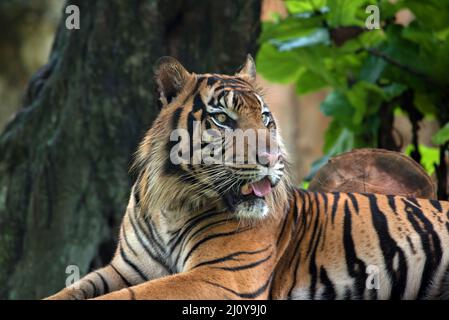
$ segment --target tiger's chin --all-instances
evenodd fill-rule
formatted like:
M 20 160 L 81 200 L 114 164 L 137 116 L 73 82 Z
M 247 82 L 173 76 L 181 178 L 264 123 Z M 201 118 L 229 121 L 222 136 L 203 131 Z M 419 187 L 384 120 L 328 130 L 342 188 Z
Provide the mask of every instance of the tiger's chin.
M 261 198 L 253 198 L 255 199 L 250 199 L 239 203 L 235 208 L 235 212 L 236 216 L 242 219 L 249 220 L 259 220 L 263 219 L 268 216 L 269 212 L 269 207 L 265 199 Z

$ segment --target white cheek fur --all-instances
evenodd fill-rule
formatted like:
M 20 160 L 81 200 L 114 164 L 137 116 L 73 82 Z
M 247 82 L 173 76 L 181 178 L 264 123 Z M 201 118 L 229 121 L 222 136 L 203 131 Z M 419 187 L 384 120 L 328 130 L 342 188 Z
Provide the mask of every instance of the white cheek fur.
M 266 204 L 265 200 L 261 199 L 256 199 L 256 200 L 249 202 L 244 202 L 237 205 L 236 211 L 236 215 L 241 218 L 246 219 L 253 220 L 257 220 L 265 218 L 268 214 L 269 209 L 267 204 Z

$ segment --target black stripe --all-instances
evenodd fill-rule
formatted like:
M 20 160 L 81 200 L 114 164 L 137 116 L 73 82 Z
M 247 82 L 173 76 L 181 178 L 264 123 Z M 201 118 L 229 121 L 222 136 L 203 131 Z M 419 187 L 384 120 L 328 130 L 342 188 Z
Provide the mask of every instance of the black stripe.
M 187 114 L 186 121 L 187 130 L 189 134 L 190 142 L 189 141 L 190 153 L 190 161 L 188 165 L 189 169 L 193 171 L 193 161 L 195 154 L 196 143 L 201 142 L 199 141 L 193 141 L 196 136 L 194 133 L 194 122 L 197 120 L 194 115 L 194 109 Z M 195 100 L 198 96 L 201 101 L 202 101 L 200 95 L 198 94 L 195 98 Z M 191 176 L 192 179 L 195 179 L 195 181 L 199 181 L 195 177 Z M 194 108 L 196 108 L 195 105 L 194 103 Z
M 357 214 L 359 214 L 359 207 L 358 202 L 356 198 L 353 193 L 349 193 L 347 194 L 352 203 L 353 206 Z
M 357 257 L 355 250 L 355 246 L 352 235 L 352 214 L 349 208 L 348 202 L 346 199 L 344 206 L 344 211 L 343 240 L 345 255 L 346 262 L 349 275 L 354 279 L 355 285 L 354 287 L 356 296 L 351 298 L 356 299 L 363 299 L 363 293 L 364 293 L 367 275 L 366 274 L 366 266 L 364 262 Z
M 322 226 L 320 222 L 319 206 L 316 200 L 316 195 L 314 192 L 314 202 L 316 203 L 317 207 L 314 213 L 315 226 L 314 227 L 311 238 L 309 239 L 308 244 L 309 247 L 306 256 L 310 255 L 309 266 L 309 271 L 311 279 L 310 284 L 309 291 L 309 295 L 310 299 L 314 299 L 316 294 L 316 289 L 318 277 L 318 269 L 316 261 L 316 254 L 319 243 L 321 238 L 322 230 Z
M 253 229 L 250 227 L 246 227 L 241 229 L 240 229 L 229 232 L 217 233 L 212 234 L 202 239 L 194 244 L 188 252 L 186 256 L 184 257 L 183 262 L 183 267 L 193 252 L 200 246 L 206 242 L 216 238 L 231 236 L 244 232 L 245 232 Z
M 218 258 L 211 260 L 204 261 L 194 266 L 192 269 L 195 268 L 206 265 L 215 264 L 227 261 L 234 261 L 239 260 L 236 257 L 247 254 L 247 255 L 251 255 L 261 253 L 267 250 L 272 246 L 270 245 L 262 249 L 254 251 L 243 251 L 235 252 L 226 256 L 219 258 Z
M 207 84 L 208 86 L 212 86 L 217 82 L 221 80 L 221 79 L 215 76 L 211 76 L 207 78 Z
M 318 228 L 319 226 L 321 231 L 321 227 L 319 223 L 320 221 L 318 212 L 316 212 L 314 216 L 314 225 L 311 237 L 309 240 L 309 245 L 307 251 L 306 256 L 309 256 L 312 251 L 315 247 L 315 243 L 319 240 L 320 233 L 318 231 L 318 237 L 317 234 Z
M 277 237 L 276 246 L 279 246 L 280 242 L 284 235 L 284 231 L 286 227 L 287 223 L 289 219 L 289 215 L 285 215 L 283 221 L 281 228 Z M 292 210 L 293 214 L 294 217 L 295 215 L 295 211 L 297 211 L 296 203 L 291 210 Z
M 155 229 L 153 222 L 150 215 L 147 215 L 147 216 L 143 218 L 143 223 L 144 221 L 146 226 L 147 224 L 148 229 L 152 231 L 152 235 L 154 236 L 156 241 L 157 241 L 161 244 L 164 244 L 165 246 L 165 241 L 157 231 L 157 226 Z M 165 249 L 162 251 L 166 251 Z
M 168 244 L 170 248 L 170 252 L 172 252 L 180 243 L 189 232 L 194 228 L 202 221 L 209 218 L 210 217 L 220 214 L 224 213 L 220 211 L 219 212 L 212 210 L 211 210 L 204 213 L 189 219 L 180 230 L 177 231 L 177 233 L 176 237 L 172 238 L 168 241 Z
M 138 226 L 140 231 L 142 231 L 142 232 L 145 237 L 151 244 L 154 249 L 158 254 L 162 256 L 165 252 L 165 247 L 157 240 L 153 230 L 154 229 L 150 228 L 148 223 L 143 224 L 145 223 L 138 217 L 134 219 Z
M 306 226 L 308 213 L 305 210 L 305 197 L 303 197 L 305 191 L 297 191 L 297 194 L 301 195 L 303 202 L 301 208 L 301 213 L 299 214 L 300 222 L 298 230 L 295 232 L 296 238 L 293 243 L 295 243 L 295 248 L 293 252 L 292 256 L 288 264 L 288 270 L 293 270 L 293 280 L 290 287 L 288 295 L 290 297 L 292 294 L 292 292 L 296 285 L 298 267 L 301 260 L 300 258 L 301 252 L 300 247 L 305 236 L 307 232 Z
M 138 189 L 135 187 L 133 187 L 133 193 L 136 206 L 139 207 L 140 205 L 140 197 Z M 139 181 L 140 176 L 138 179 Z
M 143 248 L 147 254 L 149 256 L 155 261 L 160 264 L 160 265 L 166 269 L 168 269 L 168 268 L 164 262 L 162 261 L 158 255 L 152 253 L 150 248 L 145 244 L 140 234 L 134 221 L 133 222 L 133 217 L 130 216 L 130 221 L 135 234 L 140 244 Z
M 168 233 L 173 234 L 179 234 L 179 232 L 185 228 L 185 226 L 197 223 L 197 220 L 200 219 L 205 219 L 209 216 L 204 217 L 202 216 L 213 214 L 223 213 L 223 211 L 211 210 L 209 210 L 194 216 L 190 218 L 185 222 L 181 228 L 172 231 L 168 231 Z M 173 239 L 172 238 L 169 242 L 169 243 L 173 241 Z
M 139 267 L 129 259 L 124 251 L 122 246 L 120 246 L 120 250 L 119 250 L 121 257 L 125 263 L 133 269 L 135 273 L 137 273 L 143 280 L 147 281 L 148 279 L 147 277 Z
M 228 271 L 234 271 L 232 272 L 243 270 L 250 269 L 254 268 L 267 261 L 272 257 L 271 254 L 266 257 L 262 259 L 246 265 L 240 265 L 236 267 L 212 267 L 214 268 L 223 270 Z
M 108 284 L 106 280 L 101 274 L 100 272 L 96 271 L 95 270 L 95 274 L 97 274 L 101 280 L 103 285 L 103 294 L 111 292 L 110 291 L 110 289 Z
M 130 294 L 130 300 L 136 300 L 135 292 L 134 292 L 132 288 L 126 288 L 127 290 Z
M 320 279 L 321 283 L 325 286 L 321 299 L 331 300 L 335 300 L 336 296 L 335 288 L 334 287 L 331 281 L 328 276 L 327 272 L 323 266 L 321 266 L 320 271 Z
M 191 241 L 193 239 L 200 233 L 205 230 L 213 227 L 216 226 L 220 225 L 224 223 L 229 222 L 229 219 L 227 218 L 216 221 L 214 221 L 205 225 L 198 229 L 194 232 L 190 234 L 188 238 L 186 238 L 185 243 L 187 243 Z
M 309 266 L 309 272 L 311 277 L 311 281 L 309 291 L 309 295 L 311 299 L 315 299 L 317 280 L 318 275 L 317 270 L 316 257 L 316 253 L 319 242 L 320 236 L 321 238 L 322 227 L 320 226 L 317 236 L 317 239 L 314 241 L 313 246 L 312 254 L 311 254 Z
M 431 199 L 430 201 L 429 199 L 430 204 L 439 212 L 441 213 L 442 211 L 441 203 L 439 201 Z
M 298 256 L 296 258 L 296 262 L 294 266 L 294 268 L 290 268 L 290 269 L 293 273 L 292 282 L 288 292 L 288 297 L 291 298 L 292 292 L 296 286 L 297 278 L 297 274 L 300 261 L 300 256 L 298 253 Z M 295 255 L 294 256 L 295 258 Z
M 301 239 L 299 239 L 296 244 L 296 246 L 292 258 L 289 263 L 289 268 L 287 269 L 293 271 L 293 279 L 290 288 L 288 292 L 288 297 L 291 297 L 293 289 L 296 287 L 297 276 L 299 264 L 301 259 L 300 258 L 300 252 L 299 248 L 301 243 Z M 295 263 L 292 269 L 292 266 L 293 262 L 295 262 Z
M 120 278 L 125 284 L 125 285 L 129 287 L 129 286 L 133 286 L 132 285 L 118 270 L 112 263 L 110 265 L 111 267 L 117 274 Z
M 272 275 L 270 277 L 265 284 L 258 289 L 252 292 L 240 293 L 233 290 L 225 287 L 219 284 L 208 281 L 204 281 L 207 283 L 214 286 L 225 290 L 232 293 L 237 296 L 241 298 L 253 299 L 258 297 L 265 292 L 269 285 L 272 279 Z
M 299 217 L 301 218 L 302 226 L 305 228 L 307 224 L 308 212 L 306 209 L 307 202 L 306 197 L 306 191 L 302 191 L 297 193 L 300 195 L 302 201 L 301 206 L 300 214 Z
M 297 206 L 298 199 L 298 197 L 303 205 L 304 201 L 304 198 L 302 194 L 297 192 L 293 200 L 289 202 L 289 207 L 292 208 L 293 206 L 293 220 L 295 227 L 298 223 L 299 219 L 299 214 L 303 212 L 301 211 L 300 213 L 298 210 L 298 204 Z
M 420 236 L 424 254 L 426 255 L 426 259 L 422 275 L 421 284 L 418 294 L 418 299 L 424 298 L 428 287 L 431 283 L 437 269 L 441 261 L 442 253 L 440 240 L 431 223 L 425 216 L 422 210 L 414 205 L 412 205 L 404 199 L 402 199 L 405 206 L 405 210 L 407 214 L 407 218 L 419 236 Z
M 170 159 L 170 157 L 167 157 L 164 164 L 164 174 L 171 175 L 175 174 L 180 170 L 180 166 L 178 165 L 174 165 Z M 173 113 L 171 121 L 172 121 L 171 126 L 172 129 L 176 129 L 178 128 L 179 120 L 181 116 L 183 109 L 183 107 L 178 107 Z M 180 136 L 178 141 L 171 141 L 170 138 L 168 139 L 165 152 L 167 153 L 165 154 L 170 154 L 171 150 L 180 142 L 181 138 Z
M 406 239 L 410 247 L 413 254 L 416 254 L 416 251 L 414 246 L 408 234 L 406 237 Z
M 80 288 L 80 289 L 84 296 L 84 299 L 89 299 L 90 297 L 90 295 L 82 288 Z M 75 299 L 79 299 L 77 297 L 72 295 Z
M 181 106 L 185 106 L 185 105 L 187 102 L 192 96 L 192 95 L 196 94 L 198 90 L 201 85 L 206 79 L 205 77 L 201 76 L 200 75 L 197 79 L 197 81 L 194 88 L 193 89 L 190 94 L 189 93 L 181 104 Z
M 99 293 L 97 287 L 93 281 L 89 279 L 86 279 L 87 282 L 92 286 L 94 291 L 93 292 L 93 296 L 96 297 L 100 294 Z
M 370 209 L 372 217 L 372 222 L 378 236 L 380 247 L 382 251 L 386 268 L 391 282 L 392 290 L 390 296 L 393 299 L 400 299 L 402 298 L 406 288 L 407 278 L 407 265 L 404 253 L 391 236 L 389 235 L 388 222 L 386 215 L 379 209 L 377 202 L 377 196 L 373 194 L 364 194 L 369 200 Z M 396 255 L 398 258 L 398 269 L 394 271 L 393 262 Z
M 332 218 L 331 220 L 333 224 L 334 222 L 334 221 L 338 206 L 338 202 L 340 198 L 340 194 L 338 192 L 334 192 L 333 195 L 334 196 L 333 199 L 332 209 L 331 214 Z
M 200 93 L 197 93 L 194 97 L 193 101 L 193 105 L 191 113 L 194 113 L 200 110 L 206 111 L 206 106 L 202 98 Z
M 123 237 L 125 241 L 125 243 L 127 246 L 135 256 L 138 256 L 137 252 L 134 249 L 129 242 L 128 239 L 126 232 L 126 230 L 123 223 L 121 227 L 122 229 L 122 231 Z M 128 217 L 129 219 L 129 214 Z
M 395 201 L 395 196 L 391 195 L 387 195 L 388 203 L 392 211 L 396 214 L 398 214 L 397 211 L 397 209 Z
M 306 202 L 307 208 L 305 212 L 306 212 L 306 215 L 308 220 L 307 225 L 306 224 L 308 230 L 312 225 L 311 220 L 312 219 L 308 219 L 309 218 L 311 218 L 313 214 L 313 204 L 310 197 L 310 193 L 309 192 L 305 192 L 305 197 L 307 200 Z
M 302 201 L 301 210 L 299 214 L 299 218 L 300 222 L 298 229 L 294 234 L 296 238 L 293 243 L 295 243 L 295 248 L 293 251 L 292 257 L 288 264 L 288 270 L 291 270 L 293 273 L 293 277 L 292 275 L 293 280 L 289 289 L 288 293 L 288 297 L 291 297 L 293 289 L 296 287 L 297 273 L 300 261 L 300 257 L 301 253 L 300 246 L 306 234 L 306 230 L 307 218 L 308 214 L 305 210 L 305 203 L 306 201 L 304 195 L 307 191 L 299 190 L 295 189 L 295 194 L 300 197 Z M 292 204 L 296 206 L 296 203 Z
M 324 206 L 324 211 L 327 215 L 328 209 L 328 195 L 324 193 L 320 193 L 320 194 L 322 197 L 323 202 Z

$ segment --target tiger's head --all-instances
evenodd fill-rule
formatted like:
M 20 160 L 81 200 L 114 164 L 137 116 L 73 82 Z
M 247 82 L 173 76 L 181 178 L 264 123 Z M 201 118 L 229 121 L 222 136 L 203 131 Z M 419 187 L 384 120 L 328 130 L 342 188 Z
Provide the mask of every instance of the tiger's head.
M 142 142 L 137 153 L 136 164 L 140 172 L 138 181 L 139 193 L 143 205 L 149 210 L 161 210 L 185 215 L 217 207 L 228 210 L 240 218 L 255 220 L 263 218 L 277 211 L 277 207 L 283 205 L 287 199 L 289 182 L 286 170 L 287 155 L 277 127 L 276 121 L 255 84 L 256 71 L 253 59 L 248 55 L 246 62 L 235 75 L 207 74 L 196 74 L 188 72 L 176 59 L 169 57 L 160 58 L 155 67 L 155 78 L 160 95 L 161 107 L 160 113 Z

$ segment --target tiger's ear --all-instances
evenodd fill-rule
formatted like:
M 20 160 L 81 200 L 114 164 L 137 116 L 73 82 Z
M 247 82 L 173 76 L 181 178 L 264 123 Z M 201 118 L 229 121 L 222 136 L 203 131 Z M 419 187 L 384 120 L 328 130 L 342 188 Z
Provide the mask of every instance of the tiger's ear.
M 181 91 L 187 82 L 191 75 L 182 65 L 179 61 L 172 57 L 165 56 L 158 59 L 155 65 L 154 70 L 155 78 L 158 88 L 160 95 L 160 99 L 162 103 L 162 106 L 169 104 Z
M 254 82 L 256 78 L 256 68 L 255 63 L 251 55 L 249 53 L 243 66 L 240 67 L 238 71 L 235 75 L 242 78 L 249 80 L 250 82 Z

